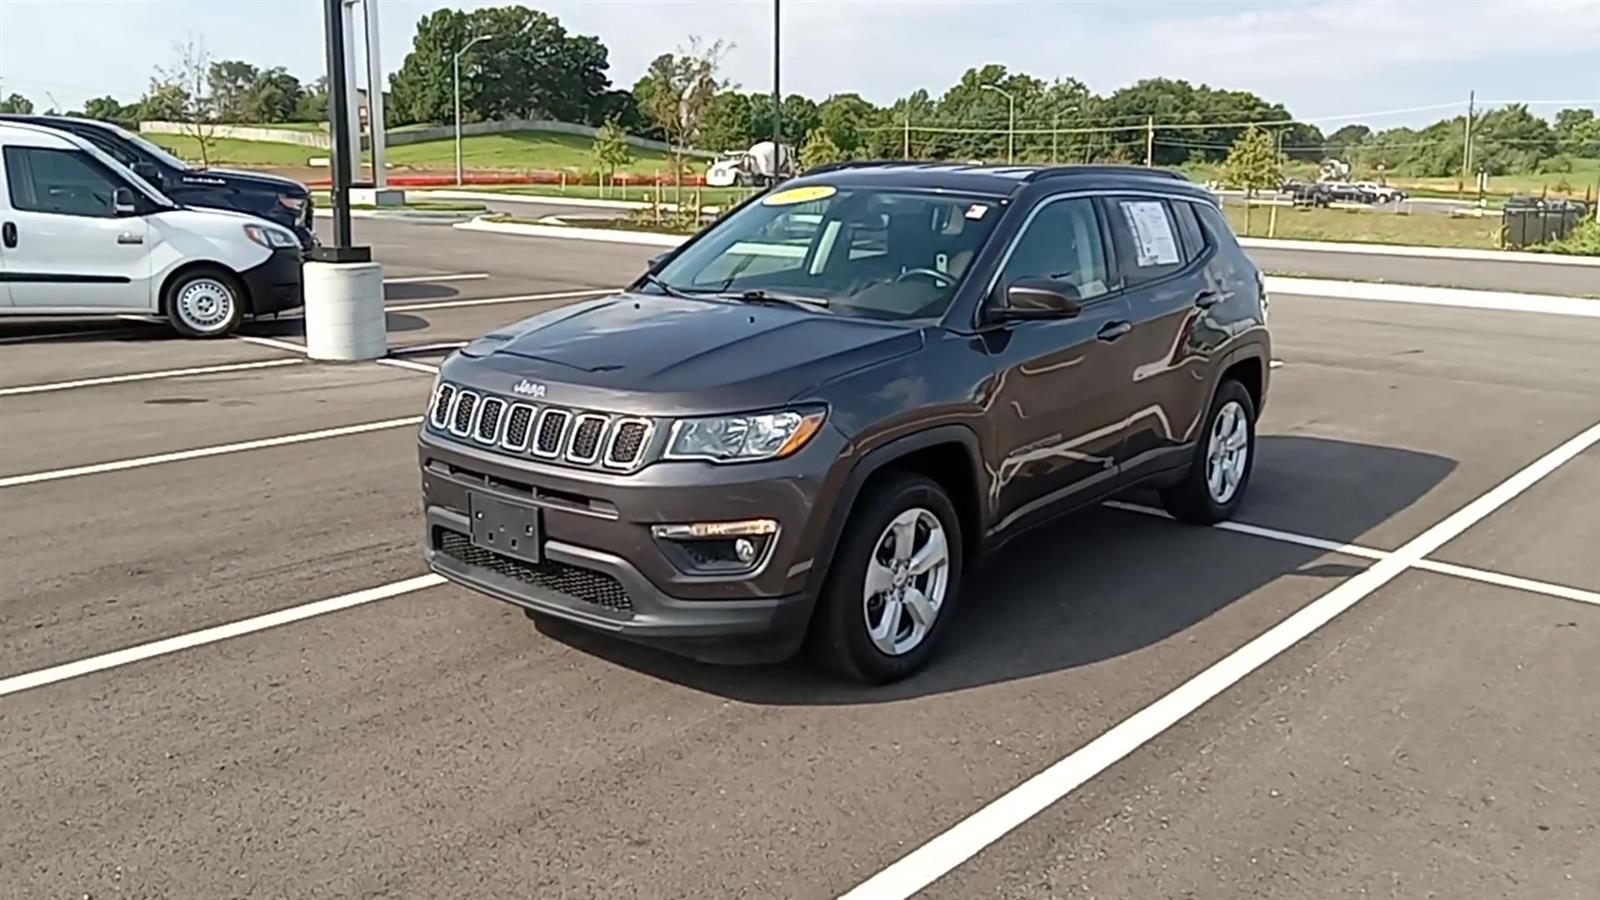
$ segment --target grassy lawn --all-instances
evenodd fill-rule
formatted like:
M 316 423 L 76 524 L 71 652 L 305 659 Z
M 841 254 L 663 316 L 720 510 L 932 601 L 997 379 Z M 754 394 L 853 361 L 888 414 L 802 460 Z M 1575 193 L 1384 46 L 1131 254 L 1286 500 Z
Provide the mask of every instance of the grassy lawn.
M 1478 219 L 1429 214 L 1404 215 L 1376 212 L 1279 207 L 1274 237 L 1288 239 L 1490 249 L 1499 249 L 1500 218 L 1496 217 Z M 1249 236 L 1267 237 L 1270 209 L 1257 208 L 1251 211 Z M 1246 235 L 1245 210 L 1241 205 L 1225 205 L 1225 214 L 1237 234 Z
M 210 162 L 215 165 L 305 166 L 310 158 L 327 155 L 328 151 L 286 143 L 242 140 L 218 137 L 210 140 Z M 197 163 L 201 162 L 200 143 L 190 135 L 147 134 L 142 135 L 186 160 Z
M 536 196 L 553 196 L 650 202 L 655 193 L 651 187 L 607 187 L 603 192 L 595 185 L 570 185 L 564 189 L 556 185 L 509 185 L 479 186 L 473 185 L 468 190 Z M 702 205 L 728 206 L 742 201 L 755 191 L 750 188 L 703 188 L 699 188 Z M 659 199 L 664 203 L 674 203 L 674 188 L 670 185 L 662 185 Z M 684 202 L 693 203 L 695 188 L 686 185 L 682 190 Z
M 1490 176 L 1487 192 L 1498 195 L 1560 193 L 1557 189 L 1564 181 L 1569 190 L 1564 193 L 1582 199 L 1587 188 L 1592 197 L 1596 186 L 1600 181 L 1600 158 L 1575 158 L 1571 172 Z M 1454 176 L 1431 178 L 1409 178 L 1398 176 L 1389 178 L 1390 182 L 1420 196 L 1456 197 L 1457 180 Z M 1476 195 L 1475 185 L 1470 182 L 1466 186 L 1466 196 L 1471 197 Z
M 463 166 L 470 169 L 494 169 L 518 171 L 565 169 L 586 172 L 595 169 L 593 140 L 583 136 L 544 132 L 514 132 L 502 134 L 467 136 L 462 139 Z M 421 168 L 450 169 L 454 164 L 454 140 L 446 139 L 386 148 L 386 159 L 394 165 Z M 670 169 L 669 157 L 662 152 L 635 147 L 631 150 L 635 160 L 622 171 L 642 175 Z

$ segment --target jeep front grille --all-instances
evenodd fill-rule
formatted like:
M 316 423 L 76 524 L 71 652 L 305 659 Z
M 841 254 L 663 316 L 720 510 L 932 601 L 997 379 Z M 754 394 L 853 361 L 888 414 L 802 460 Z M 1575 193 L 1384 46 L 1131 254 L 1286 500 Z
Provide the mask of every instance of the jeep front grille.
M 466 566 L 483 570 L 582 602 L 617 612 L 627 612 L 633 609 L 632 601 L 622 584 L 610 575 L 548 559 L 533 564 L 473 545 L 466 535 L 447 529 L 436 529 L 435 534 L 439 551 Z
M 629 471 L 639 467 L 649 451 L 655 429 L 652 420 L 579 409 L 538 405 L 483 393 L 441 382 L 430 402 L 427 419 L 429 428 L 474 443 L 493 446 L 503 452 L 579 467 Z

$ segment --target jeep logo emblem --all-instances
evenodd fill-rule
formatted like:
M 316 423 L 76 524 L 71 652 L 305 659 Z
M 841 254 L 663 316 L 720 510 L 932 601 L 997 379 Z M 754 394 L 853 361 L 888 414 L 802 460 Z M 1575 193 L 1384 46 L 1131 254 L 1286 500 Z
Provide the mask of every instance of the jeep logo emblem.
M 513 392 L 519 395 L 535 398 L 544 398 L 546 394 L 546 387 L 544 384 L 531 382 L 525 379 L 518 382 L 513 388 Z

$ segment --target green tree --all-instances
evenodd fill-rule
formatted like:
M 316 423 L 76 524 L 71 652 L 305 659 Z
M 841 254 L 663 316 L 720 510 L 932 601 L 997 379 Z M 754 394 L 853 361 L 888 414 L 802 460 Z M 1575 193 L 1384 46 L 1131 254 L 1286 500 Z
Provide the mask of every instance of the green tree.
M 27 98 L 19 93 L 14 92 L 0 100 L 0 113 L 23 114 L 31 114 L 34 109 L 33 103 Z
M 744 150 L 757 140 L 752 129 L 753 111 L 751 99 L 747 94 L 729 90 L 718 93 L 712 100 L 701 128 L 700 145 L 703 149 L 721 151 Z
M 681 185 L 684 166 L 684 152 L 699 136 L 714 97 L 727 86 L 719 77 L 718 69 L 729 46 L 720 40 L 708 45 L 702 44 L 698 37 L 691 37 L 688 48 L 677 53 L 662 54 L 652 61 L 645 75 L 635 87 L 634 92 L 641 108 L 659 125 L 674 153 L 675 202 L 681 203 Z
M 1277 186 L 1282 180 L 1282 161 L 1275 146 L 1275 138 L 1262 128 L 1251 126 L 1244 131 L 1234 143 L 1223 165 L 1223 177 L 1227 183 L 1244 189 L 1246 196 L 1246 235 L 1250 229 L 1250 208 L 1249 201 L 1259 188 Z
M 245 122 L 274 123 L 293 121 L 304 91 L 301 81 L 281 67 L 275 67 L 261 72 L 257 80 L 246 96 L 243 111 Z
M 300 122 L 327 122 L 329 102 L 326 76 L 321 76 L 308 87 L 304 88 L 296 103 L 292 120 Z M 390 117 L 388 108 L 385 109 L 386 117 Z
M 175 61 L 171 66 L 157 69 L 148 96 L 152 101 L 160 97 L 163 103 L 177 104 L 176 119 L 183 126 L 182 133 L 194 139 L 197 145 L 203 166 L 208 166 L 214 141 L 215 107 L 209 88 L 211 59 L 204 41 L 191 35 L 185 41 L 174 43 Z
M 601 125 L 595 136 L 593 150 L 600 172 L 602 197 L 604 193 L 607 177 L 614 183 L 616 173 L 619 168 L 632 162 L 633 158 L 625 133 L 614 117 Z
M 785 96 L 779 108 L 781 130 L 784 143 L 793 144 L 804 139 L 820 123 L 818 104 L 798 93 Z M 752 142 L 771 140 L 773 136 L 772 105 L 771 93 L 749 93 L 751 108 L 751 134 Z
M 1351 124 L 1339 128 L 1326 137 L 1322 154 L 1323 158 L 1335 158 L 1345 161 L 1351 161 L 1352 154 L 1373 136 L 1373 132 L 1367 125 Z
M 390 105 L 396 123 L 452 121 L 454 97 L 453 61 L 457 52 L 479 35 L 488 36 L 461 56 L 461 95 L 464 120 L 489 120 L 520 118 L 546 118 L 598 125 L 609 112 L 608 52 L 596 37 L 570 35 L 555 17 L 521 5 L 471 10 L 441 9 L 419 20 L 411 51 L 390 81 Z
M 1567 156 L 1586 157 L 1600 157 L 1600 120 L 1591 108 L 1569 108 L 1558 111 L 1552 131 L 1558 142 L 1559 151 Z
M 124 107 L 113 96 L 107 95 L 102 97 L 92 98 L 84 103 L 83 110 L 84 117 L 103 121 L 120 121 L 130 117 L 131 108 Z
M 819 126 L 810 132 L 799 153 L 802 167 L 808 169 L 849 158 L 847 154 L 837 146 L 826 129 Z
M 878 114 L 877 108 L 857 94 L 850 93 L 831 96 L 818 106 L 818 124 L 838 150 L 850 156 L 858 155 L 866 143 L 868 130 L 877 124 Z M 812 139 L 808 133 L 807 144 Z
M 246 112 L 247 103 L 261 76 L 260 70 L 252 64 L 241 60 L 224 60 L 211 64 L 206 75 L 206 82 L 212 99 L 214 111 L 218 121 L 236 123 L 255 121 Z

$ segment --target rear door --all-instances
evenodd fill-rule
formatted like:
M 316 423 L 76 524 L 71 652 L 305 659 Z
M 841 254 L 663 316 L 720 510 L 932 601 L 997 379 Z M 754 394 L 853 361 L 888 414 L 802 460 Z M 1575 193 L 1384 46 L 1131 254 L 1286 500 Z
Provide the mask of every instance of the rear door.
M 1209 322 L 1207 310 L 1223 298 L 1216 286 L 1211 284 L 1204 269 L 1215 249 L 1208 245 L 1189 202 L 1150 196 L 1112 196 L 1104 199 L 1104 210 L 1110 225 L 1134 328 L 1127 342 L 1134 364 L 1131 377 L 1138 394 L 1120 459 L 1125 482 L 1187 462 L 1186 446 L 1195 439 L 1209 399 L 1210 350 L 1226 338 Z
M 994 289 L 1003 295 L 1006 285 L 1020 278 L 1049 278 L 1073 286 L 1081 300 L 1082 310 L 1072 318 L 1011 322 L 985 331 L 984 338 L 998 374 L 996 394 L 989 402 L 994 444 L 1001 453 L 997 475 L 999 530 L 1093 500 L 1117 486 L 1117 459 L 1132 395 L 1130 358 L 1125 349 L 1130 317 L 1127 300 L 1117 291 L 1102 217 L 1093 197 L 1048 197 L 1037 206 L 1010 250 Z
M 147 223 L 140 215 L 120 216 L 115 212 L 114 193 L 126 184 L 91 155 L 78 150 L 11 145 L 2 150 L 9 207 L 5 215 L 7 275 L 13 307 L 50 312 L 149 311 L 152 295 Z

